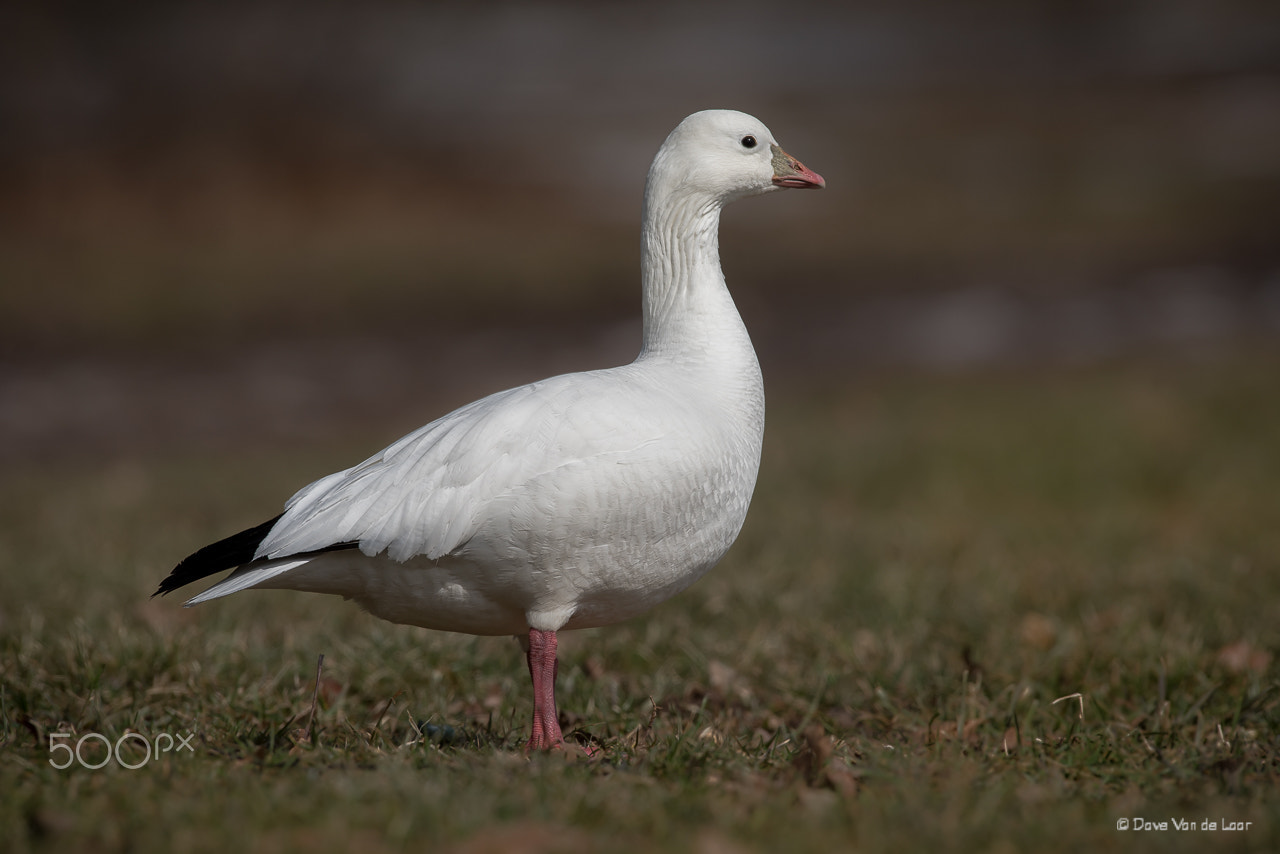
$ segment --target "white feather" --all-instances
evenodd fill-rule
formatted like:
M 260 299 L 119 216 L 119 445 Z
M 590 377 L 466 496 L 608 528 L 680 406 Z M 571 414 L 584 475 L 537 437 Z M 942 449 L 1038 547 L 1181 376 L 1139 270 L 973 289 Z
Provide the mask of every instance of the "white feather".
M 186 601 L 183 607 L 189 607 L 263 584 L 275 576 L 280 575 L 307 563 L 309 559 L 304 557 L 265 564 L 259 564 L 239 570 L 220 583 Z

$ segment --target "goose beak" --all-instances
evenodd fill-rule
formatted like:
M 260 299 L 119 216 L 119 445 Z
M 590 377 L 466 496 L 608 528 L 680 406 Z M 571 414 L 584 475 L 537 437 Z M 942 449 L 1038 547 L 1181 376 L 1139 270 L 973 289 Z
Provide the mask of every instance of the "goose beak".
M 808 168 L 775 144 L 771 144 L 771 150 L 773 154 L 772 163 L 774 174 L 771 182 L 777 186 L 787 188 L 804 188 L 820 189 L 825 187 L 825 180 L 818 174 Z

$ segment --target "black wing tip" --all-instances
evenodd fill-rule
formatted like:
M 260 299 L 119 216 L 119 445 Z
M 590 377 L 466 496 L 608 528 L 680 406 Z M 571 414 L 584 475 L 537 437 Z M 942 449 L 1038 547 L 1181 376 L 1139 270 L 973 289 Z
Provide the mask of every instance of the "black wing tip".
M 263 523 L 203 547 L 181 561 L 159 584 L 157 589 L 150 598 L 167 594 L 190 583 L 222 571 L 235 568 L 251 562 L 254 558 L 258 547 L 281 517 L 283 513 Z
M 173 571 L 160 582 L 155 592 L 153 592 L 149 598 L 153 599 L 159 596 L 163 596 L 197 579 L 197 577 L 185 578 L 185 572 L 180 575 L 178 571 L 184 568 L 181 562 Z

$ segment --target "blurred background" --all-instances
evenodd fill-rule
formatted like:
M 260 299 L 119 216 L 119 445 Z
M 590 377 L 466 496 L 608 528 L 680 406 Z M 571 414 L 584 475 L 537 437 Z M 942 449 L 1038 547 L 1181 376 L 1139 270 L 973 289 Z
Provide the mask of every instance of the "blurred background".
M 341 426 L 395 423 L 386 439 L 488 391 L 555 372 L 627 362 L 638 349 L 638 226 L 644 171 L 664 136 L 688 112 L 728 106 L 760 116 L 789 151 L 828 178 L 828 190 L 747 200 L 726 211 L 721 241 L 725 271 L 758 347 L 770 390 L 837 386 L 878 371 L 965 371 L 1201 357 L 1280 341 L 1280 5 L 1262 0 L 1067 2 L 656 2 L 640 4 L 518 3 L 15 4 L 0 31 L 0 464 L 293 440 L 326 435 Z

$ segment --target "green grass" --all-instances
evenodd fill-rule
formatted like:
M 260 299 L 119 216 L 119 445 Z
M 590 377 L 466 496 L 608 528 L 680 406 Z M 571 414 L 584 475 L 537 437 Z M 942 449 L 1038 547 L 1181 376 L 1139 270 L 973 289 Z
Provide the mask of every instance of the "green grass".
M 282 592 L 250 593 L 192 610 L 146 596 L 177 559 L 210 539 L 267 517 L 299 483 L 357 459 L 390 435 L 351 437 L 332 447 L 255 448 L 227 457 L 155 458 L 7 472 L 0 486 L 0 846 L 9 851 L 558 851 L 995 850 L 1277 850 L 1280 846 L 1280 673 L 1273 653 L 1280 647 L 1280 360 L 1267 353 L 1227 360 L 1000 376 L 851 379 L 847 388 L 802 393 L 773 386 L 766 460 L 742 540 L 708 579 L 640 621 L 563 637 L 560 698 L 568 731 L 598 747 L 595 759 L 521 755 L 531 697 L 516 644 L 386 625 L 339 601 Z M 139 768 L 52 768 L 49 736 L 193 734 L 192 747 Z M 1116 831 L 1117 818 L 1252 821 L 1247 831 Z M 417 720 L 454 728 L 458 738 L 444 745 L 419 738 Z M 310 720 L 318 655 L 325 660 L 314 721 Z M 85 759 L 104 758 L 91 740 Z

